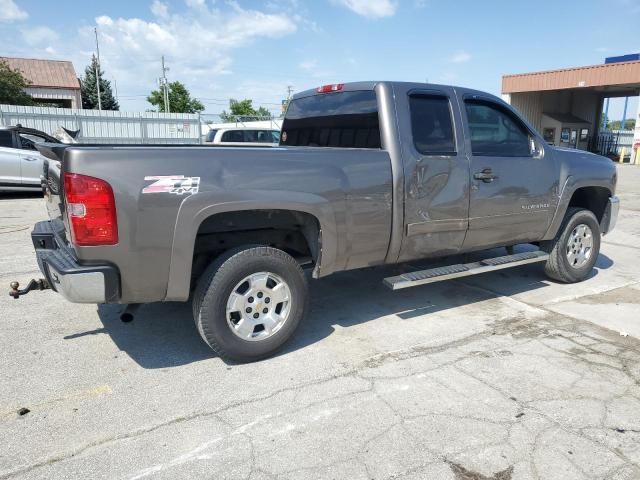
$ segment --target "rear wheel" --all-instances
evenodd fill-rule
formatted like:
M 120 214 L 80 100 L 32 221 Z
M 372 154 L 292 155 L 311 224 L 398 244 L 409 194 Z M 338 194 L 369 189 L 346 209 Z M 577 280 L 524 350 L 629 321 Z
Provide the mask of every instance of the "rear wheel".
M 307 283 L 302 270 L 294 258 L 282 251 L 271 247 L 244 247 L 226 252 L 207 268 L 200 279 L 194 295 L 193 311 L 196 325 L 203 339 L 220 356 L 236 361 L 254 361 L 268 356 L 280 347 L 292 336 L 305 313 L 308 299 Z
M 598 222 L 594 214 L 589 210 L 577 208 L 569 208 L 559 234 L 553 241 L 549 259 L 545 267 L 545 272 L 551 278 L 566 283 L 573 283 L 581 281 L 588 277 L 592 270 L 599 254 L 600 244 L 600 230 Z

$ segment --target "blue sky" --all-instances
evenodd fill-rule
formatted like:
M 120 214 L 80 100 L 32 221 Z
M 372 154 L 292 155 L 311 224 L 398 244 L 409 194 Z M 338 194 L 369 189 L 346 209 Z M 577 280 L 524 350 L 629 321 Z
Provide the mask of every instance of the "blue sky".
M 101 59 L 108 78 L 115 81 L 122 110 L 143 110 L 151 107 L 144 101 L 160 73 L 160 55 L 166 56 L 169 80 L 181 80 L 206 106 L 207 112 L 216 113 L 226 108 L 228 98 L 250 98 L 276 112 L 289 84 L 297 91 L 326 83 L 378 79 L 425 81 L 462 85 L 500 94 L 501 75 L 506 74 L 602 63 L 606 56 L 640 51 L 640 38 L 636 32 L 640 21 L 640 0 L 578 1 L 540 0 L 534 3 L 509 0 L 231 0 L 113 0 L 101 2 L 73 1 L 0 0 L 0 55 L 73 60 L 78 75 L 82 73 L 94 49 L 93 27 L 97 25 L 100 35 Z M 621 100 L 611 107 L 611 118 L 622 116 Z M 630 108 L 630 117 L 636 113 L 635 99 Z

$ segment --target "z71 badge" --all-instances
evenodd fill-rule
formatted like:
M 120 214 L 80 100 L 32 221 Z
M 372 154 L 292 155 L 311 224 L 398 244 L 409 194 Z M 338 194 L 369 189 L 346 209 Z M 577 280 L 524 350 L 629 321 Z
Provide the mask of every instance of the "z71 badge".
M 146 181 L 154 181 L 142 190 L 142 194 L 153 193 L 166 193 L 178 195 L 193 194 L 199 192 L 200 177 L 186 177 L 182 175 L 174 175 L 172 176 L 148 176 L 143 179 Z

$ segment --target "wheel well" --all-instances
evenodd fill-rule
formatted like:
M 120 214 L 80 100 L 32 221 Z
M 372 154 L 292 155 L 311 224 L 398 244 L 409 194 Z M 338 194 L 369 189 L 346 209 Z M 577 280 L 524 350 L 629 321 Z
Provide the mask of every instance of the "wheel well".
M 210 216 L 201 223 L 196 236 L 192 269 L 192 279 L 197 278 L 211 261 L 223 252 L 239 246 L 253 244 L 266 245 L 281 249 L 295 258 L 301 263 L 308 263 L 315 264 L 318 258 L 320 239 L 320 224 L 316 217 L 305 212 L 287 210 L 265 209 L 226 212 Z
M 571 207 L 579 207 L 587 209 L 593 212 L 599 222 L 601 222 L 611 193 L 607 188 L 601 187 L 583 187 L 578 189 L 573 193 L 568 206 Z

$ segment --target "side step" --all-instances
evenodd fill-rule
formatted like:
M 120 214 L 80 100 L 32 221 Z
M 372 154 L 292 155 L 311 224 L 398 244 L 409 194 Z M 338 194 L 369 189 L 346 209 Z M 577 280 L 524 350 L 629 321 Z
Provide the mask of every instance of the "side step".
M 474 275 L 527 264 L 546 261 L 550 257 L 548 253 L 541 251 L 533 251 L 504 256 L 491 258 L 472 263 L 452 265 L 407 273 L 392 277 L 385 278 L 383 283 L 392 290 L 396 290 L 451 279 Z

